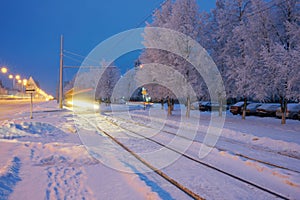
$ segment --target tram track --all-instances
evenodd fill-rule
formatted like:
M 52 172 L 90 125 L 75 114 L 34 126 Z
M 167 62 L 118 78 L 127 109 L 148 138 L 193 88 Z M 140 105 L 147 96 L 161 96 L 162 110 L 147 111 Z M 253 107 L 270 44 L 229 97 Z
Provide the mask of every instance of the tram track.
M 143 138 L 156 144 L 161 146 L 162 147 L 181 155 L 182 156 L 187 159 L 201 165 L 211 169 L 238 181 L 256 188 L 262 191 L 281 199 L 285 199 L 287 200 L 290 198 L 271 190 L 259 185 L 259 184 L 252 182 L 238 176 L 225 171 L 208 163 L 204 162 L 184 153 L 181 152 L 156 140 L 153 139 L 145 136 L 146 135 L 141 134 L 127 128 L 125 128 L 110 120 L 106 117 L 105 120 L 113 125 L 139 137 Z M 152 165 L 142 158 L 140 157 L 125 145 L 112 136 L 108 133 L 103 130 L 99 127 L 98 128 L 98 129 L 114 141 L 119 145 L 121 146 L 139 160 L 149 167 L 150 166 L 152 166 Z M 154 167 L 154 168 L 150 167 L 152 169 L 159 175 L 163 174 L 163 178 L 167 179 L 164 176 L 170 177 L 166 175 L 166 174 L 159 170 Z M 196 196 L 190 195 L 188 195 L 195 199 L 204 199 L 204 198 L 193 192 L 191 193 L 196 194 Z M 174 181 L 171 181 L 167 180 L 172 183 L 173 185 L 173 182 L 178 183 L 178 182 L 171 178 L 170 179 Z M 188 191 L 192 191 L 189 188 Z M 185 188 L 187 187 L 182 186 Z
M 146 166 L 152 170 L 158 175 L 173 185 L 181 191 L 193 199 L 198 200 L 204 200 L 206 199 L 202 197 L 188 188 L 171 177 L 144 159 L 124 144 L 117 139 L 117 138 L 113 136 L 109 133 L 97 125 L 95 127 L 97 128 L 99 132 L 100 132 L 110 139 L 122 148 L 129 153 L 138 160 Z M 105 121 L 108 122 L 118 127 L 118 126 L 112 123 L 113 122 Z M 88 123 L 90 123 L 89 120 L 84 118 Z M 81 117 L 82 119 L 82 114 Z
M 300 173 L 300 171 L 286 167 L 266 161 L 260 159 L 254 158 L 250 156 L 244 155 L 241 153 L 234 152 L 231 150 L 226 149 L 221 147 L 216 146 L 212 146 L 208 144 L 205 144 L 207 146 L 211 148 L 217 149 L 219 151 L 229 152 L 233 155 L 236 156 L 253 161 L 272 167 L 276 167 L 277 168 L 286 170 L 297 173 Z M 195 139 L 192 139 L 188 137 L 174 133 L 170 131 L 162 130 L 159 131 L 173 136 L 179 137 L 193 142 L 195 143 L 202 144 L 203 144 L 202 142 Z M 143 126 L 143 127 L 152 129 L 156 131 L 158 131 L 154 128 L 138 122 L 127 120 L 123 118 L 118 118 L 118 120 L 122 120 L 125 122 L 134 124 L 138 126 Z M 230 140 L 225 138 L 224 141 L 231 143 L 232 143 L 245 146 L 245 145 L 250 148 L 249 145 L 238 142 L 234 140 Z M 299 161 L 299 158 L 292 156 L 290 156 L 280 152 L 275 152 L 282 156 L 285 156 L 294 159 L 298 159 Z M 265 151 L 269 153 L 275 153 L 272 151 L 270 151 L 256 147 L 251 146 L 251 148 L 253 148 L 257 150 L 261 150 Z M 115 124 L 121 127 L 121 128 L 123 127 L 119 124 Z M 108 117 L 110 116 L 105 116 Z

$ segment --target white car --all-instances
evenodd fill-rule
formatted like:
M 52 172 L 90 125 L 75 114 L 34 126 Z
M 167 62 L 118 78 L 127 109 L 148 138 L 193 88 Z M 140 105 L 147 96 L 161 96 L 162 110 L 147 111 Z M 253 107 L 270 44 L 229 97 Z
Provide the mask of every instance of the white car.
M 286 118 L 294 119 L 298 119 L 298 115 L 300 111 L 300 104 L 294 103 L 290 103 L 288 104 L 287 105 Z M 281 118 L 282 116 L 281 108 L 278 108 L 276 112 L 276 117 Z

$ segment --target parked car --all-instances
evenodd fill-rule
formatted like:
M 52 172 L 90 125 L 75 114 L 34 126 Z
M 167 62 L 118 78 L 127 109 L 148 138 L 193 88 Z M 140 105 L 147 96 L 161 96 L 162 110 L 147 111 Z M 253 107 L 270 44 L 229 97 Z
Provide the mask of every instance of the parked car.
M 247 105 L 246 110 L 246 115 L 256 115 L 256 110 L 260 105 L 261 107 L 262 103 L 251 103 Z M 243 111 L 243 107 L 242 106 L 241 112 Z
M 241 114 L 242 112 L 242 108 L 244 105 L 244 101 L 239 101 L 241 102 L 238 102 L 235 104 L 231 106 L 230 107 L 230 112 L 234 115 Z M 252 102 L 247 102 L 247 105 L 251 103 Z
M 298 113 L 298 118 L 300 121 L 300 110 Z
M 208 101 L 203 101 L 205 102 L 201 102 L 199 106 L 199 110 L 202 111 L 210 111 L 211 110 L 210 106 L 210 102 Z
M 219 103 L 213 102 L 202 102 L 199 108 L 201 112 L 202 111 L 207 111 L 218 110 L 220 106 Z M 226 110 L 228 109 L 228 106 L 227 105 L 223 105 Z
M 288 104 L 287 105 L 286 118 L 294 119 L 298 119 L 298 115 L 300 111 L 300 104 L 294 103 L 290 103 Z M 278 108 L 276 112 L 276 117 L 281 118 L 283 113 L 282 114 L 281 108 Z
M 276 116 L 276 112 L 279 107 L 280 109 L 280 104 L 274 103 L 266 103 L 264 104 L 263 104 L 256 109 L 256 114 L 260 116 L 271 116 L 275 117 Z

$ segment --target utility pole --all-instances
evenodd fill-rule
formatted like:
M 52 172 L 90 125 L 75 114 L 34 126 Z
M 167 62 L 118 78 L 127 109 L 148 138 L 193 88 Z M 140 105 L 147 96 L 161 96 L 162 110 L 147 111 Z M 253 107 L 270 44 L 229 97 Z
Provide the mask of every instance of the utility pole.
M 63 95 L 63 35 L 61 35 L 60 48 L 60 64 L 59 79 L 59 108 L 62 109 L 63 105 L 62 107 Z

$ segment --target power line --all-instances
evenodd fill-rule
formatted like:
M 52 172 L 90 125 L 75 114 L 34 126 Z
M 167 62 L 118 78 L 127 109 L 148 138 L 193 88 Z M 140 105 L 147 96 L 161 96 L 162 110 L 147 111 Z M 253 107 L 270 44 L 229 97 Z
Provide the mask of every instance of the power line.
M 273 1 L 265 3 L 266 7 L 254 12 L 245 15 L 246 18 L 251 17 L 252 17 L 258 14 L 266 11 L 271 9 L 276 6 L 279 6 L 285 2 L 278 3 L 274 2 L 271 2 Z M 142 25 L 152 16 L 155 11 L 160 9 L 166 4 L 168 0 L 164 0 L 163 2 L 156 5 L 155 9 L 149 14 L 144 17 L 141 22 L 139 22 L 135 28 L 139 28 Z M 86 59 L 89 61 L 95 62 L 95 63 L 99 64 L 99 61 L 94 59 L 86 58 L 86 56 L 81 55 L 77 53 L 72 52 L 67 50 L 64 50 L 65 53 L 85 59 Z M 131 35 L 124 35 L 124 37 L 119 40 L 110 50 L 116 47 L 124 40 Z M 70 59 L 76 62 L 81 63 L 83 62 L 79 59 L 73 58 L 64 54 L 65 57 Z M 232 22 L 228 22 L 220 27 L 221 29 L 231 24 L 232 24 Z M 269 4 L 273 4 L 269 6 L 266 5 Z
M 79 54 L 66 50 L 64 50 L 65 53 L 72 54 L 72 55 L 84 58 L 86 57 Z
M 279 6 L 283 4 L 284 3 L 286 2 L 281 1 L 283 2 L 276 4 L 277 3 L 272 3 L 274 4 L 261 10 L 248 15 L 247 17 L 251 17 L 255 15 L 256 14 L 258 14 L 266 11 L 276 6 Z M 272 2 L 267 2 L 270 3 Z
M 161 7 L 165 5 L 168 0 L 166 0 L 161 3 L 157 4 L 151 13 L 144 17 L 142 21 L 139 23 L 138 24 L 135 28 L 139 28 L 142 24 L 146 22 L 146 20 L 148 20 L 152 15 L 153 17 L 153 15 L 155 11 L 161 9 L 159 8 L 163 8 Z
M 281 1 L 283 2 L 276 4 L 278 3 L 274 2 L 270 1 L 272 2 L 268 2 L 264 5 L 271 4 L 271 3 L 273 4 L 269 6 L 260 10 L 250 13 L 244 16 L 247 18 L 252 17 L 257 14 L 264 12 L 271 9 L 276 6 L 279 6 L 285 3 L 286 2 Z M 226 23 L 220 27 L 218 28 L 221 29 L 227 26 L 232 24 L 232 22 L 228 22 Z
M 149 14 L 139 23 L 138 24 L 135 28 L 139 28 L 142 24 L 146 22 L 146 20 L 150 18 L 156 10 L 160 9 L 160 7 L 161 9 L 163 5 L 164 6 L 168 0 L 164 0 L 162 3 L 158 4 L 157 5 L 153 11 Z M 111 47 L 110 50 L 115 48 L 124 40 L 129 37 L 132 33 L 132 32 L 129 34 L 125 35 L 121 38 L 120 38 L 118 42 L 116 42 L 116 44 Z
M 82 61 L 78 59 L 68 56 L 64 54 L 64 57 L 69 59 L 78 63 L 82 63 Z M 65 66 L 64 65 L 64 67 L 65 67 Z
M 135 28 L 138 28 L 150 18 L 156 10 L 160 9 L 167 1 L 168 0 L 166 0 L 161 3 L 157 4 L 151 13 L 145 16 L 141 22 L 139 22 Z M 99 61 L 94 59 L 86 58 L 86 56 L 81 55 L 77 53 L 72 52 L 67 50 L 64 50 L 65 53 L 85 59 L 89 60 L 87 61 L 97 62 L 95 63 L 99 64 Z M 109 51 L 110 51 L 119 45 L 122 41 L 128 37 L 129 37 L 129 35 L 125 35 L 122 39 L 121 37 L 120 40 L 112 47 L 111 47 Z M 71 57 L 64 54 L 65 57 L 70 59 L 79 63 L 81 63 L 83 62 L 79 60 Z M 75 68 L 75 66 L 71 66 L 70 68 Z
M 72 52 L 67 50 L 64 50 L 65 53 L 70 54 L 74 56 L 80 57 L 81 58 L 85 60 L 91 61 L 97 63 L 98 66 L 99 62 L 100 61 L 92 59 L 88 58 L 85 56 L 81 55 L 77 53 Z M 80 63 L 82 63 L 82 61 L 77 59 L 75 60 L 73 58 L 69 57 L 69 58 L 74 60 L 75 62 L 76 61 Z M 68 56 L 64 54 L 67 58 Z

